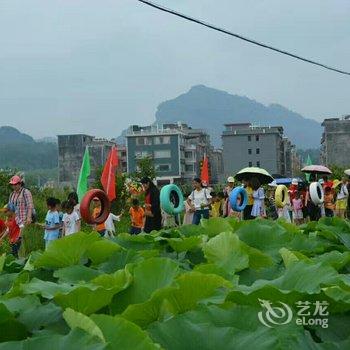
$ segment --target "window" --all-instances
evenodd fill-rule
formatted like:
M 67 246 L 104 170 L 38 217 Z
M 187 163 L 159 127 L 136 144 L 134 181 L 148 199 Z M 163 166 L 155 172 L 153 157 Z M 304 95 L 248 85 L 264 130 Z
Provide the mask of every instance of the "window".
M 257 161 L 256 166 L 259 167 L 260 167 L 260 161 Z
M 256 141 L 259 141 L 259 135 L 256 135 L 255 137 Z
M 251 139 L 251 135 L 248 135 L 248 140 L 250 143 Z
M 171 158 L 171 150 L 156 150 L 158 151 L 154 151 L 154 158 Z
M 252 153 L 252 149 L 248 149 L 248 154 L 251 155 Z
M 188 172 L 194 172 L 194 164 L 186 164 L 185 167 L 185 171 Z
M 135 153 L 135 157 L 138 159 L 140 159 L 148 157 L 152 157 L 152 153 L 148 151 L 136 151 Z
M 256 148 L 256 154 L 260 154 L 260 148 Z
M 248 165 L 250 167 L 252 167 L 252 162 L 250 161 Z
M 155 166 L 155 170 L 159 172 L 167 172 L 171 170 L 171 165 L 169 164 L 158 164 Z
M 154 138 L 154 143 L 158 145 L 161 144 L 170 144 L 170 136 L 158 136 Z
M 185 154 L 185 158 L 188 159 L 193 159 L 193 152 L 191 151 L 186 151 Z
M 148 137 L 137 137 L 136 140 L 136 144 L 139 145 L 151 145 L 152 143 L 152 138 Z

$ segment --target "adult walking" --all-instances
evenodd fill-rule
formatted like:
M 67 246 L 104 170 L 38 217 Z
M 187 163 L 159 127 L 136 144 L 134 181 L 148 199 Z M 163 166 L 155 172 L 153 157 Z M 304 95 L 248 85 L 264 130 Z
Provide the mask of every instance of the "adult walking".
M 145 177 L 141 179 L 141 183 L 145 192 L 145 219 L 144 232 L 149 233 L 154 230 L 160 230 L 162 226 L 161 225 L 162 219 L 160 203 L 160 193 L 158 189 L 149 177 Z
M 223 192 L 225 197 L 225 201 L 223 211 L 223 216 L 226 217 L 231 215 L 232 209 L 231 207 L 229 198 L 230 194 L 234 188 L 234 183 L 235 181 L 233 177 L 231 176 L 227 178 L 227 185 L 224 189 Z
M 312 202 L 314 201 L 311 200 L 310 191 L 310 184 L 317 181 L 316 175 L 312 173 L 310 176 L 308 188 L 306 195 L 305 202 L 305 206 L 307 207 L 310 219 L 310 221 L 318 221 L 321 217 L 321 210 L 320 206 Z
M 20 228 L 22 233 L 24 227 L 32 223 L 32 218 L 34 210 L 32 195 L 30 191 L 26 187 L 25 189 L 24 183 L 20 176 L 16 175 L 10 179 L 10 184 L 13 190 L 9 198 L 9 205 L 12 205 L 15 209 L 15 219 L 17 224 Z
M 203 188 L 202 183 L 200 178 L 195 178 L 192 182 L 194 189 L 187 199 L 188 202 L 194 212 L 192 224 L 198 225 L 202 217 L 205 219 L 209 219 L 209 212 L 212 198 L 209 191 L 205 188 Z

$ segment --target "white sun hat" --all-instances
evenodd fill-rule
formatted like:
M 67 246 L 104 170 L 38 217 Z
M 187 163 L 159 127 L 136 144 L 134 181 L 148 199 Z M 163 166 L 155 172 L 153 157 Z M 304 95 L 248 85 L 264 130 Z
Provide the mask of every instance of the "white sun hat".
M 230 183 L 234 183 L 235 182 L 234 177 L 230 176 L 227 178 L 227 182 Z

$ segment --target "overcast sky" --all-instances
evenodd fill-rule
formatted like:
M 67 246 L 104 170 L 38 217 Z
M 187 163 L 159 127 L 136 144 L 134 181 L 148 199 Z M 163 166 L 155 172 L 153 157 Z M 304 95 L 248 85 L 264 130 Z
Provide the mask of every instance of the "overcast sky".
M 324 117 L 350 114 L 350 76 L 339 75 L 277 54 L 163 13 L 132 0 L 0 0 L 0 125 L 11 125 L 35 137 L 52 136 L 57 134 L 82 132 L 100 136 L 115 137 L 130 124 L 147 124 L 153 122 L 156 109 L 159 103 L 185 92 L 193 85 L 202 84 L 252 98 L 265 104 L 279 103 L 308 117 L 320 120 Z M 155 0 L 159 3 L 244 35 L 346 70 L 350 71 L 350 0 Z

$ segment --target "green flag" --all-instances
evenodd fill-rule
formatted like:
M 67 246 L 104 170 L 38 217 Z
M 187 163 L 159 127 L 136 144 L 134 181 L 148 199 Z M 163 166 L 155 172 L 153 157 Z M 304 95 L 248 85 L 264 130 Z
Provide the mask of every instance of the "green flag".
M 80 202 L 86 193 L 88 189 L 88 177 L 89 179 L 91 169 L 90 164 L 90 159 L 89 154 L 88 147 L 86 147 L 80 172 L 78 181 L 77 190 L 78 197 Z
M 312 165 L 312 161 L 310 157 L 310 156 L 309 154 L 306 162 L 307 167 L 308 165 Z M 306 176 L 306 179 L 309 183 L 310 178 L 310 174 L 308 173 L 304 176 Z

